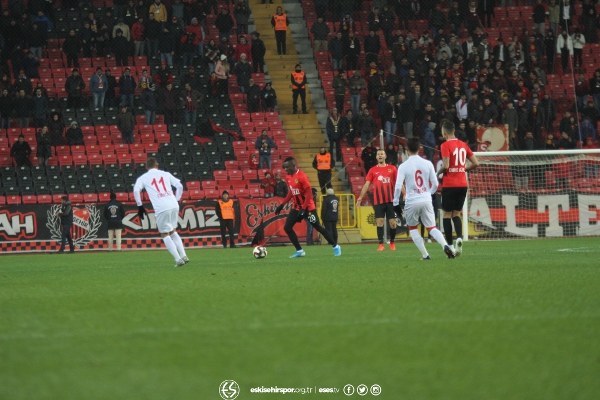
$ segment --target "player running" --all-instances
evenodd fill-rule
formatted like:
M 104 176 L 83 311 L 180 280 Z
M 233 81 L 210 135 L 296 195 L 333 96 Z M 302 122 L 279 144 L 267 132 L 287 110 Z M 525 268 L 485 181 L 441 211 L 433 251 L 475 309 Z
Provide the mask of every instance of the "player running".
M 136 203 L 138 207 L 138 215 L 142 221 L 145 215 L 148 215 L 143 205 L 141 195 L 141 191 L 145 189 L 148 194 L 149 198 L 154 210 L 158 230 L 165 245 L 170 254 L 174 257 L 176 263 L 175 267 L 182 266 L 189 262 L 181 239 L 176 230 L 178 224 L 179 202 L 183 193 L 183 186 L 180 181 L 168 172 L 157 169 L 159 165 L 155 158 L 149 157 L 146 163 L 147 172 L 145 173 L 136 180 L 133 191 Z M 172 187 L 176 189 L 174 194 Z
M 379 243 L 377 251 L 384 251 L 383 239 L 385 218 L 387 218 L 390 229 L 389 234 L 390 243 L 389 247 L 391 251 L 396 251 L 395 239 L 397 224 L 396 217 L 392 203 L 394 192 L 394 185 L 396 181 L 397 171 L 397 166 L 386 164 L 386 151 L 381 149 L 376 152 L 377 165 L 373 167 L 369 170 L 365 179 L 365 183 L 356 201 L 356 205 L 360 206 L 363 198 L 367 193 L 369 188 L 372 184 L 374 188 L 374 207 L 377 229 L 377 234 Z
M 417 228 L 420 218 L 423 225 L 428 229 L 429 233 L 442 247 L 448 258 L 454 258 L 455 254 L 444 238 L 441 232 L 436 226 L 432 200 L 432 195 L 437 191 L 438 183 L 435 171 L 432 163 L 417 155 L 420 144 L 418 138 L 410 138 L 407 144 L 409 158 L 399 167 L 394 190 L 393 205 L 398 207 L 403 186 L 406 185 L 406 194 L 404 210 L 404 214 L 411 238 L 421 253 L 424 260 L 431 259 L 425 247 L 424 241 Z
M 289 190 L 287 195 L 279 206 L 276 208 L 275 213 L 279 215 L 285 205 L 291 200 L 293 201 L 292 208 L 286 219 L 284 229 L 296 250 L 290 258 L 304 257 L 305 253 L 300 244 L 297 236 L 293 229 L 294 225 L 305 219 L 322 235 L 333 248 L 333 252 L 334 256 L 341 256 L 341 248 L 331 237 L 327 231 L 320 223 L 316 212 L 316 208 L 310 183 L 306 174 L 297 167 L 296 161 L 293 157 L 289 157 L 284 160 L 283 167 L 287 173 L 286 179 Z
M 442 143 L 440 147 L 443 164 L 442 168 L 438 170 L 438 174 L 443 173 L 442 201 L 444 234 L 447 242 L 451 244 L 453 239 L 452 230 L 452 224 L 456 233 L 456 241 L 455 246 L 456 256 L 460 256 L 462 252 L 462 209 L 465 201 L 468 188 L 467 177 L 466 172 L 474 169 L 478 167 L 479 163 L 476 157 L 466 143 L 460 140 L 455 137 L 455 126 L 451 121 L 445 120 L 442 124 L 442 133 L 446 141 Z M 470 162 L 469 166 L 466 165 L 467 158 Z

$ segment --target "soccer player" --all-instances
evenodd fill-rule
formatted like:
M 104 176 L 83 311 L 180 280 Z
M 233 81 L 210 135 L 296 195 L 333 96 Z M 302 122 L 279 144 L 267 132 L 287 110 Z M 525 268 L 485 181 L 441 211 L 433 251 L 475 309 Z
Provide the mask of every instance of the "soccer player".
M 397 169 L 394 165 L 390 165 L 386 164 L 386 154 L 385 150 L 381 149 L 376 152 L 377 164 L 368 171 L 365 183 L 355 205 L 360 206 L 363 198 L 367 193 L 370 186 L 373 185 L 374 189 L 374 206 L 377 229 L 377 234 L 379 243 L 377 251 L 384 251 L 385 248 L 383 243 L 384 225 L 386 217 L 389 225 L 389 236 L 390 242 L 389 247 L 391 251 L 396 251 L 395 240 L 396 230 L 397 226 L 396 217 L 392 203 L 394 194 L 394 185 L 396 181 Z
M 404 214 L 411 238 L 421 253 L 424 260 L 431 259 L 425 247 L 423 238 L 417 229 L 420 217 L 422 223 L 428 230 L 430 234 L 442 247 L 448 258 L 454 258 L 455 254 L 446 241 L 436 225 L 432 199 L 432 195 L 437 191 L 438 183 L 435 171 L 432 163 L 417 155 L 420 144 L 418 138 L 409 138 L 408 143 L 408 150 L 409 158 L 399 166 L 394 192 L 393 205 L 398 207 L 403 186 L 406 185 L 406 191 Z
M 276 209 L 275 213 L 279 215 L 287 203 L 292 200 L 293 204 L 285 222 L 284 229 L 296 250 L 290 258 L 304 257 L 305 253 L 300 244 L 297 236 L 293 229 L 294 225 L 305 219 L 322 235 L 333 248 L 333 252 L 334 256 L 341 256 L 341 247 L 333 240 L 328 232 L 320 223 L 316 212 L 316 208 L 310 183 L 305 173 L 298 168 L 296 160 L 292 157 L 289 157 L 284 160 L 283 167 L 287 173 L 286 178 L 289 190 L 287 195 Z
M 138 215 L 142 221 L 147 213 L 143 205 L 141 195 L 141 191 L 145 189 L 153 206 L 158 230 L 165 245 L 170 254 L 174 257 L 176 263 L 175 267 L 182 266 L 189 262 L 181 239 L 176 230 L 178 222 L 179 202 L 183 193 L 183 186 L 180 181 L 168 172 L 164 171 L 158 169 L 159 165 L 155 158 L 149 157 L 146 163 L 147 172 L 138 178 L 135 183 L 133 192 L 138 209 Z M 171 187 L 175 187 L 176 191 L 174 193 Z
M 452 224 L 456 233 L 456 242 L 455 246 L 456 256 L 460 256 L 462 252 L 462 210 L 466 197 L 468 186 L 466 172 L 477 168 L 479 164 L 477 158 L 466 143 L 456 138 L 454 133 L 455 129 L 454 125 L 451 121 L 445 120 L 442 124 L 442 133 L 446 141 L 441 144 L 441 154 L 443 162 L 442 168 L 438 171 L 438 175 L 443 173 L 442 201 L 444 234 L 447 242 L 451 244 L 453 239 Z M 470 162 L 469 166 L 466 165 L 467 158 Z

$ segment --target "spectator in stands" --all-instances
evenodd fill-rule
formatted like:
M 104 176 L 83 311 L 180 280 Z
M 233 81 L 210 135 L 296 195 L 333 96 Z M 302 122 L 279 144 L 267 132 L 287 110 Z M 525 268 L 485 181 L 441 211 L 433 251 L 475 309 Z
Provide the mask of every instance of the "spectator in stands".
M 109 51 L 111 39 L 111 30 L 106 21 L 102 21 L 99 27 L 97 34 L 95 38 L 96 46 L 96 54 L 98 57 L 102 57 L 106 56 Z
M 262 40 L 259 33 L 255 31 L 251 34 L 252 38 L 251 47 L 252 62 L 254 67 L 254 73 L 264 73 L 264 57 L 266 53 L 266 48 Z
M 175 54 L 176 46 L 176 35 L 171 28 L 164 27 L 159 37 L 159 51 L 161 59 L 161 63 L 168 66 L 169 68 L 173 68 L 173 58 Z
M 159 47 L 159 38 L 161 34 L 162 30 L 162 26 L 160 22 L 156 19 L 154 14 L 150 12 L 149 18 L 145 25 L 144 32 L 146 40 L 146 49 L 148 57 L 153 57 L 158 55 Z
M 35 58 L 32 52 L 27 50 L 24 50 L 26 57 L 22 59 L 21 64 L 22 69 L 24 70 L 25 74 L 28 78 L 39 78 L 39 67 L 40 63 L 39 59 Z
M 31 167 L 32 165 L 30 158 L 32 150 L 29 144 L 25 139 L 23 134 L 20 134 L 17 141 L 12 145 L 10 152 L 11 156 L 14 160 L 16 167 Z
M 166 64 L 162 64 L 160 70 L 154 75 L 153 80 L 159 86 L 164 88 L 169 83 L 173 83 L 175 79 L 175 77 L 172 71 Z
M 193 65 L 193 59 L 196 54 L 201 58 L 204 56 L 204 34 L 197 17 L 193 17 L 189 25 L 186 26 L 184 35 L 181 37 L 181 41 L 185 48 L 186 49 L 182 49 L 184 53 L 184 60 L 183 62 L 184 66 Z
M 135 79 L 131 75 L 131 71 L 129 67 L 124 69 L 124 70 L 119 80 L 119 86 L 121 98 L 120 99 L 120 104 L 121 106 L 125 105 L 129 107 L 133 107 L 134 103 L 134 96 L 136 85 Z
M 69 30 L 69 34 L 63 43 L 62 47 L 63 51 L 67 57 L 67 67 L 79 67 L 79 52 L 81 49 L 81 42 L 77 36 L 74 29 Z
M 343 110 L 345 101 L 345 96 L 348 85 L 348 81 L 345 74 L 343 70 L 339 69 L 337 74 L 334 78 L 332 84 L 334 91 L 335 101 L 338 112 L 340 112 Z
M 361 92 L 365 89 L 366 85 L 365 81 L 362 77 L 359 70 L 355 70 L 352 77 L 350 77 L 348 84 L 350 92 L 351 100 L 351 107 L 354 114 L 359 114 L 359 110 L 361 98 Z
M 560 22 L 564 31 L 569 31 L 569 29 L 573 13 L 573 11 L 570 0 L 562 0 L 561 2 L 560 13 Z
M 52 156 L 51 140 L 50 136 L 48 132 L 48 128 L 49 127 L 45 126 L 37 131 L 36 138 L 37 148 L 36 155 L 38 159 L 38 164 L 41 166 L 48 166 L 48 159 Z
M 62 120 L 61 116 L 59 112 L 53 112 L 51 115 L 47 125 L 48 127 L 51 143 L 52 147 L 53 146 L 65 145 L 64 132 L 64 124 Z
M 580 23 L 588 43 L 598 43 L 598 29 L 600 20 L 598 19 L 598 15 L 596 11 L 596 2 L 592 2 L 589 0 L 584 0 L 583 3 L 582 12 L 580 20 Z
M 545 35 L 546 10 L 542 0 L 536 0 L 536 4 L 533 8 L 533 13 L 534 31 L 539 34 L 543 36 Z
M 573 56 L 574 68 L 579 69 L 583 66 L 583 49 L 585 45 L 586 41 L 585 37 L 581 32 L 579 28 L 576 28 L 574 34 L 573 32 L 572 38 Z
M 79 34 L 79 38 L 81 42 L 81 48 L 83 57 L 92 57 L 92 53 L 95 46 L 95 38 L 97 31 L 92 29 L 89 20 L 84 20 L 82 29 L 80 29 Z
M 306 86 L 307 82 L 306 75 L 302 68 L 300 64 L 295 64 L 295 70 L 291 74 L 291 80 L 293 113 L 296 114 L 298 113 L 298 109 L 297 102 L 299 96 L 301 98 L 302 114 L 308 114 L 306 103 Z
M 266 171 L 265 176 L 261 181 L 260 185 L 264 192 L 264 197 L 267 198 L 274 197 L 275 194 L 275 190 L 276 182 L 272 175 L 270 171 Z
M 287 183 L 281 176 L 280 172 L 276 172 L 275 175 L 275 181 L 276 181 L 274 194 L 278 197 L 286 197 L 288 192 L 288 188 Z
M 345 139 L 348 145 L 352 147 L 354 146 L 354 141 L 356 137 L 356 126 L 358 125 L 357 118 L 353 115 L 352 110 L 348 110 L 345 115 L 340 122 L 340 133 L 341 137 Z
M 398 166 L 398 151 L 393 143 L 389 143 L 386 147 L 385 149 L 386 155 L 386 163 L 391 165 Z
M 131 28 L 131 35 L 134 45 L 134 56 L 143 56 L 145 53 L 145 30 L 144 19 L 140 16 L 133 24 Z
M 362 146 L 366 146 L 373 139 L 376 129 L 377 129 L 376 124 L 368 109 L 366 108 L 361 112 L 359 125 L 361 142 Z
M 559 0 L 549 0 L 549 3 L 547 13 L 550 29 L 553 33 L 554 36 L 558 35 L 558 28 L 560 21 L 560 13 L 561 15 Z
M 142 90 L 148 89 L 152 83 L 153 85 L 153 80 L 148 71 L 146 68 L 143 68 L 141 74 L 138 84 L 139 88 Z
M 259 168 L 259 161 L 258 156 L 256 153 L 252 153 L 248 161 L 248 164 L 249 168 L 255 170 Z
M 116 95 L 116 91 L 117 83 L 116 78 L 112 74 L 110 69 L 106 67 L 105 71 L 105 75 L 107 83 L 107 89 L 105 95 L 105 105 L 109 107 L 113 107 L 117 105 Z
M 334 153 L 335 155 L 335 160 L 342 161 L 341 151 L 340 144 L 343 137 L 341 127 L 342 129 L 341 123 L 342 119 L 341 115 L 335 107 L 331 109 L 331 111 L 326 123 L 326 130 L 327 136 L 329 143 L 329 152 L 332 158 Z M 335 154 L 334 152 L 334 146 L 335 147 Z
M 366 173 L 374 166 L 377 164 L 376 155 L 378 150 L 374 146 L 372 142 L 368 142 L 364 147 L 361 153 L 361 159 Z
M 560 136 L 557 142 L 557 147 L 560 149 L 575 149 L 576 147 L 575 143 L 572 138 L 571 138 L 567 132 L 561 132 Z
M 115 37 L 112 40 L 112 49 L 114 53 L 116 64 L 118 66 L 124 66 L 128 65 L 128 57 L 131 51 L 130 43 L 128 39 L 123 35 L 123 31 L 117 28 Z
M 17 126 L 21 128 L 25 128 L 29 127 L 30 119 L 32 115 L 33 102 L 32 97 L 26 94 L 24 89 L 22 89 L 17 92 L 16 96 L 13 101 L 14 113 Z
M 173 83 L 168 83 L 166 87 L 162 88 L 159 96 L 159 103 L 161 104 L 162 112 L 164 115 L 164 121 L 167 125 L 180 123 L 178 116 L 179 104 L 179 97 L 176 91 L 173 86 Z
M 150 14 L 154 15 L 154 17 L 157 21 L 161 23 L 165 23 L 167 21 L 168 17 L 167 9 L 166 5 L 161 2 L 161 0 L 154 0 L 154 2 L 150 5 L 149 12 Z
M 9 127 L 10 119 L 12 115 L 13 111 L 12 97 L 11 97 L 7 88 L 3 88 L 0 97 L 0 129 L 6 129 Z
M 331 58 L 332 66 L 333 70 L 339 70 L 343 68 L 344 49 L 343 45 L 342 36 L 341 32 L 337 32 L 335 36 L 329 41 L 328 48 Z
M 263 107 L 265 111 L 274 112 L 277 105 L 277 96 L 275 90 L 272 86 L 271 82 L 266 82 L 265 86 L 262 91 L 261 94 Z
M 219 36 L 221 40 L 225 37 L 228 41 L 235 23 L 230 13 L 228 8 L 221 6 L 219 14 L 215 20 L 215 25 L 219 32 Z
M 117 126 L 121 134 L 124 143 L 128 144 L 132 144 L 134 142 L 134 138 L 135 118 L 131 111 L 127 105 L 122 105 L 120 112 L 117 116 Z
M 588 100 L 587 104 L 581 111 L 582 118 L 581 121 L 581 137 L 584 138 L 591 136 L 595 141 L 596 139 L 597 132 L 596 130 L 597 124 L 600 119 L 600 114 L 597 110 L 594 105 L 593 100 Z
M 277 148 L 277 146 L 273 139 L 269 137 L 266 129 L 263 129 L 260 136 L 256 139 L 255 144 L 255 148 L 259 153 L 259 168 L 264 168 L 271 169 L 271 154 L 272 150 Z
M 508 130 L 509 140 L 512 145 L 510 146 L 510 150 L 515 150 L 516 136 L 518 125 L 518 115 L 517 111 L 514 107 L 514 103 L 511 101 L 506 104 L 506 108 L 502 114 L 502 123 L 508 126 Z
M 154 84 L 150 84 L 149 86 L 142 90 L 142 98 L 141 98 L 145 113 L 146 123 L 151 125 L 155 123 L 156 113 L 158 106 L 156 92 L 156 87 Z
M 36 90 L 32 100 L 33 106 L 33 121 L 35 127 L 40 127 L 44 125 L 48 116 L 48 97 L 44 96 L 42 90 L 38 88 Z
M 387 101 L 383 109 L 383 113 L 382 118 L 384 127 L 385 139 L 387 144 L 394 143 L 396 133 L 398 118 L 398 110 L 395 97 L 393 96 L 388 96 Z
M 590 94 L 592 95 L 596 109 L 600 112 L 600 68 L 599 68 L 594 71 L 594 75 L 590 78 L 589 82 L 589 86 Z
M 324 21 L 323 15 L 318 15 L 317 20 L 313 24 L 311 28 L 311 33 L 313 34 L 314 46 L 315 51 L 328 51 L 328 38 L 330 31 L 329 27 Z
M 242 93 L 247 93 L 248 88 L 250 79 L 252 74 L 252 68 L 247 59 L 247 55 L 245 53 L 241 53 L 239 61 L 235 65 L 234 69 L 234 73 L 237 77 L 237 81 L 239 88 Z
M 226 95 L 228 92 L 228 82 L 230 71 L 230 67 L 225 54 L 221 54 L 221 55 L 216 63 L 215 68 L 215 72 L 217 80 L 217 93 L 220 95 Z
M 18 93 L 20 90 L 24 90 L 25 94 L 29 95 L 33 94 L 33 89 L 32 85 L 31 80 L 26 74 L 24 69 L 19 69 L 19 72 L 14 85 L 14 92 Z
M 83 137 L 83 133 L 77 121 L 72 121 L 70 126 L 66 133 L 66 141 L 69 146 L 78 145 L 84 145 Z M 47 125 L 45 130 L 48 130 Z
M 379 54 L 381 49 L 380 38 L 374 30 L 370 30 L 368 35 L 365 37 L 364 42 L 365 62 L 368 66 L 373 62 L 377 63 L 379 60 Z
M 238 1 L 234 8 L 234 14 L 237 25 L 237 34 L 248 34 L 248 25 L 250 13 L 250 10 L 245 0 L 238 0 Z
M 197 116 L 198 110 L 201 105 L 202 97 L 200 93 L 197 90 L 193 89 L 190 83 L 186 83 L 182 92 L 181 91 L 180 99 L 184 113 L 184 122 L 195 127 L 196 126 Z
M 361 50 L 361 46 L 360 41 L 356 36 L 355 38 L 354 32 L 350 31 L 347 38 L 343 43 L 343 56 L 346 62 L 346 70 L 356 70 L 360 67 L 358 63 Z
M 431 121 L 424 125 L 424 130 L 420 134 L 420 143 L 423 149 L 426 158 L 433 163 L 433 156 L 436 150 L 436 140 L 435 135 L 436 123 Z
M 120 29 L 123 37 L 129 42 L 131 41 L 131 34 L 129 25 L 126 24 L 122 18 L 119 18 L 116 24 L 113 26 L 112 31 L 112 38 L 114 39 L 117 35 L 119 29 Z
M 46 44 L 47 40 L 47 32 L 42 32 L 39 28 L 39 24 L 33 23 L 31 29 L 27 34 L 27 42 L 29 45 L 29 51 L 38 59 L 43 58 L 42 52 L 43 48 Z
M 262 89 L 255 83 L 253 79 L 249 79 L 249 86 L 246 94 L 247 98 L 246 103 L 248 112 L 251 113 L 257 112 L 262 109 L 261 104 L 262 106 Z
M 274 29 L 276 41 L 277 49 L 277 53 L 280 55 L 286 55 L 286 37 L 287 31 L 289 24 L 289 20 L 286 13 L 284 13 L 282 7 L 278 6 L 276 9 L 276 13 L 272 16 L 271 23 Z
M 95 74 L 90 78 L 90 90 L 92 95 L 93 101 L 93 106 L 95 109 L 104 108 L 104 102 L 108 84 L 106 77 L 103 73 L 102 68 L 98 67 Z

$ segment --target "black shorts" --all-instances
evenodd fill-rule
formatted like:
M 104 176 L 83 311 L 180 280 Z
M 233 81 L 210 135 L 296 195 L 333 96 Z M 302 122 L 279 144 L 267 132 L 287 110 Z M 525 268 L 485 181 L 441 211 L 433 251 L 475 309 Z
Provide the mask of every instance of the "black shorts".
M 291 209 L 285 222 L 292 225 L 298 223 L 305 219 L 313 226 L 321 224 L 315 209 L 311 211 L 302 218 L 300 216 L 300 211 L 295 209 Z
M 442 209 L 447 212 L 456 211 L 462 211 L 465 200 L 466 199 L 467 189 L 466 187 L 452 187 L 448 188 L 442 188 Z
M 378 205 L 374 205 L 375 217 L 376 218 L 384 218 L 387 216 L 387 220 L 395 218 L 395 214 L 393 205 L 390 201 L 390 203 L 383 203 Z

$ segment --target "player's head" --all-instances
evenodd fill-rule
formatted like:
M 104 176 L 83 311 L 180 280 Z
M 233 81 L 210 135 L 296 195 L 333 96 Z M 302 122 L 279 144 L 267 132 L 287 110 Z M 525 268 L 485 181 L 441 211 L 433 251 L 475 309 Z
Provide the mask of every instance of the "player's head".
M 454 137 L 455 127 L 453 122 L 448 120 L 444 120 L 442 123 L 442 133 L 445 138 Z
M 158 168 L 159 165 L 157 159 L 153 157 L 149 157 L 146 162 L 146 169 L 149 170 L 154 168 Z
M 419 139 L 417 138 L 410 138 L 407 143 L 407 147 L 409 154 L 413 155 L 418 153 L 420 145 Z
M 378 164 L 382 165 L 385 164 L 386 158 L 387 156 L 385 150 L 381 149 L 379 149 L 376 154 L 376 159 L 378 163 Z
M 296 171 L 297 169 L 296 162 L 295 158 L 291 157 L 287 157 L 284 161 L 282 165 L 284 169 L 288 174 L 289 175 L 293 175 Z

